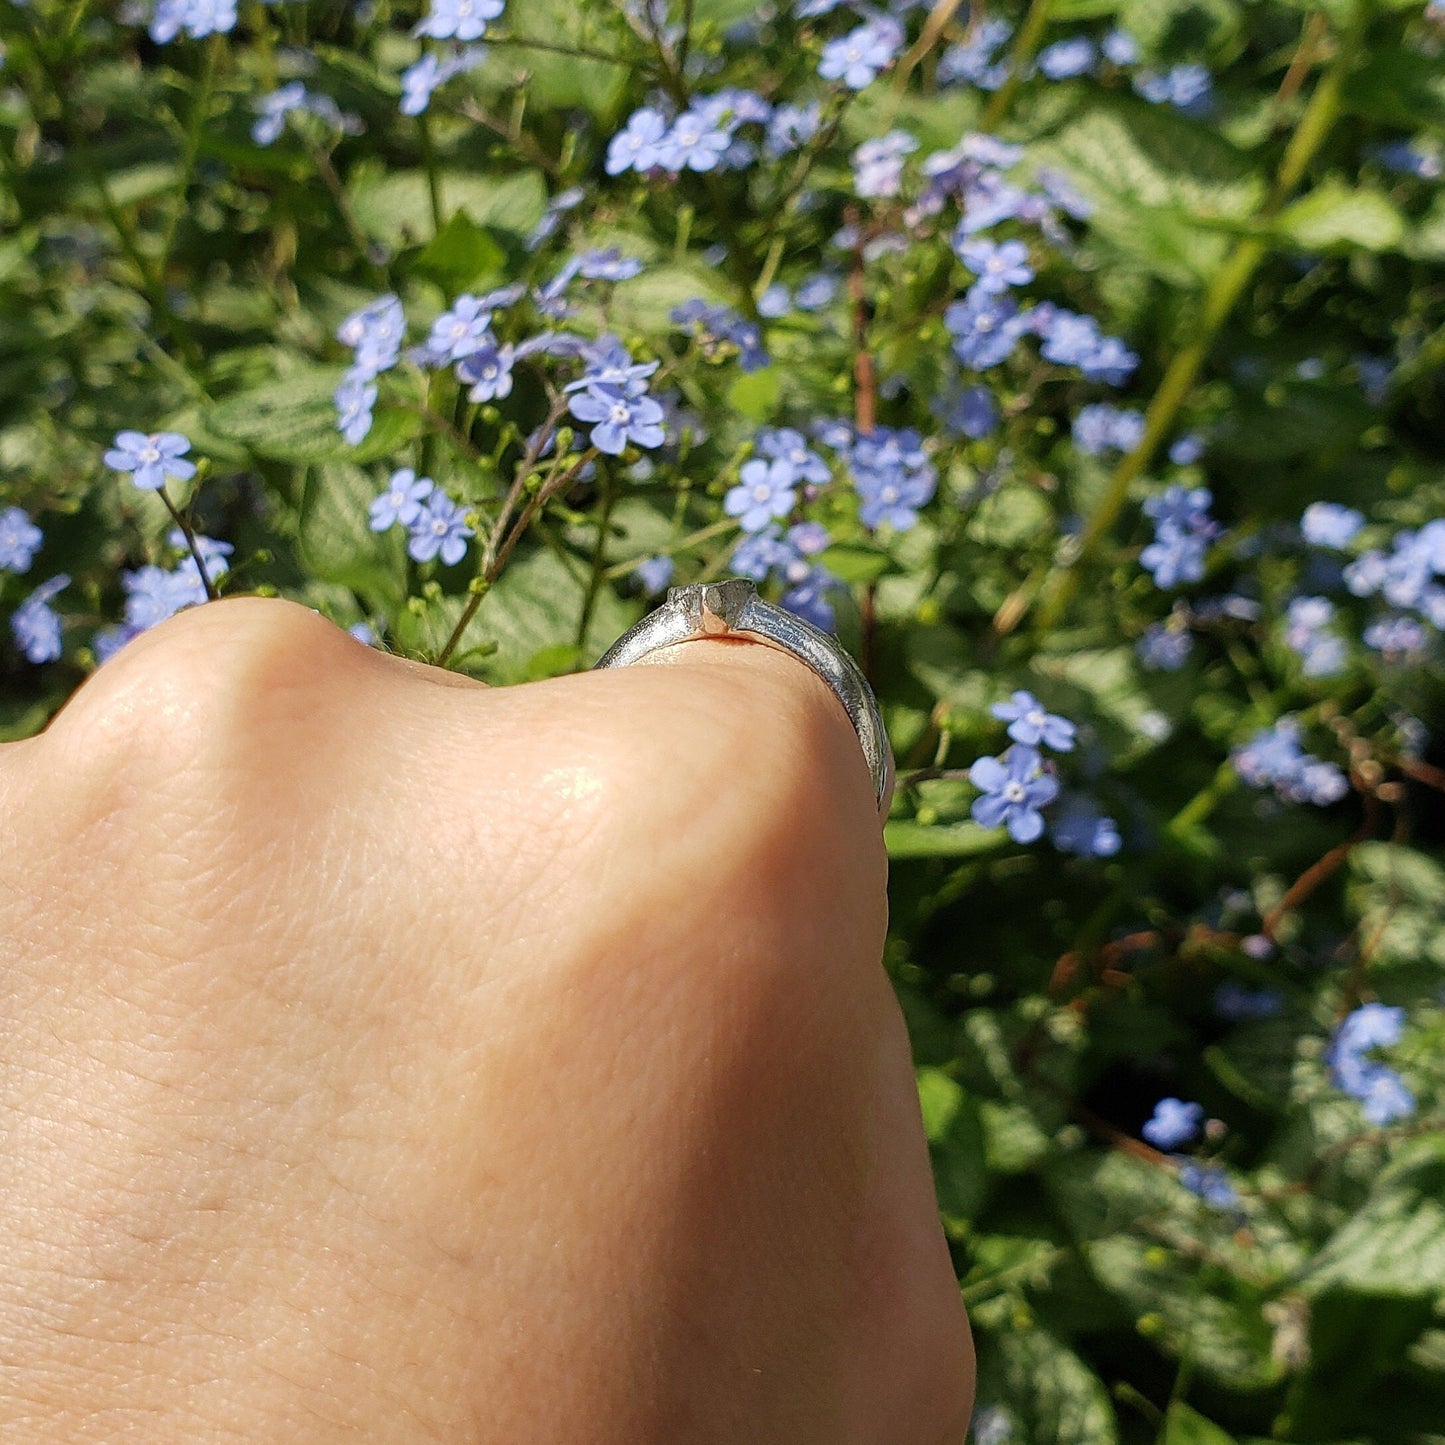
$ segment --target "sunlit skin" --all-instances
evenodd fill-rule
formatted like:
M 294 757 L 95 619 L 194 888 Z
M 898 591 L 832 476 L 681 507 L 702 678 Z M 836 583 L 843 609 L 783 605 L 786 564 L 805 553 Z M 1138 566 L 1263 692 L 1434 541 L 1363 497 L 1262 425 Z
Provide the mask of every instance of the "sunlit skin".
M 869 775 L 845 715 L 822 683 L 793 658 L 749 642 L 695 641 L 642 666 L 498 690 L 376 652 L 292 603 L 242 599 L 197 608 L 137 639 L 81 689 L 43 735 L 0 752 L 0 1436 L 6 1443 L 300 1441 L 850 1445 L 962 1445 L 972 1398 L 972 1345 L 936 1212 L 904 1026 L 881 964 L 886 863 Z

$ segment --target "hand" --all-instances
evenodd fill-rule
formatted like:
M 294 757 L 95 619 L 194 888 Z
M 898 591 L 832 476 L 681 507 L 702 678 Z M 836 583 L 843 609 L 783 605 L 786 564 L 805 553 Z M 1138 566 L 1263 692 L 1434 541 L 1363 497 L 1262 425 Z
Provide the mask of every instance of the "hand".
M 905 1032 L 882 968 L 885 863 L 867 768 L 837 700 L 795 659 L 748 642 L 688 643 L 648 665 L 498 690 L 369 650 L 301 607 L 239 599 L 200 607 L 138 639 L 84 685 L 43 736 L 0 749 L 0 1436 L 10 1445 L 38 1442 L 496 1442 L 507 1445 L 960 1445 L 972 1400 L 972 1345 L 936 1212 Z

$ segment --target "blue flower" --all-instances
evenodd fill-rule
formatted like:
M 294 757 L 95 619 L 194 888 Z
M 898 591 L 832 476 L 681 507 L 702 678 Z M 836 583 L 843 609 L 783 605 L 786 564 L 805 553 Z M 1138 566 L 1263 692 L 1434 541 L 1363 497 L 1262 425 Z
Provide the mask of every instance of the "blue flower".
M 972 817 L 984 827 L 1006 826 L 1015 843 L 1026 844 L 1037 840 L 1044 832 L 1044 821 L 1040 809 L 1054 800 L 1058 792 L 1057 779 L 1042 770 L 1042 759 L 1037 749 L 1017 743 L 1002 758 L 984 757 L 976 760 L 969 770 L 969 780 L 982 791 L 971 807 Z
M 666 118 L 655 109 L 644 107 L 634 112 L 623 129 L 614 136 L 609 145 L 604 167 L 608 175 L 617 175 L 629 169 L 645 171 L 661 165 L 661 147 L 668 130 Z
M 62 655 L 62 619 L 49 605 L 50 601 L 71 582 L 70 576 L 60 574 L 37 586 L 14 612 L 11 619 L 11 629 L 16 642 L 27 659 L 36 665 L 56 660 Z
M 149 28 L 151 39 L 158 44 L 167 44 L 183 32 L 191 39 L 200 39 L 212 34 L 229 33 L 237 24 L 237 0 L 158 0 Z
M 1428 633 L 1425 627 L 1413 618 L 1403 614 L 1395 614 L 1375 620 L 1364 629 L 1362 640 L 1365 645 L 1392 660 L 1403 659 L 1422 652 L 1428 641 Z
M 663 445 L 666 436 L 661 423 L 664 415 L 662 407 L 647 395 L 630 395 L 616 387 L 595 385 L 572 396 L 569 405 L 572 416 L 593 426 L 590 436 L 591 444 L 606 454 L 620 455 L 630 442 L 642 448 L 654 448 Z
M 1335 607 L 1326 597 L 1297 597 L 1289 603 L 1285 629 L 1286 644 L 1302 658 L 1302 674 L 1307 677 L 1333 677 L 1344 671 L 1348 653 L 1342 639 L 1324 630 L 1334 618 Z
M 779 600 L 783 608 L 823 631 L 832 632 L 836 626 L 835 613 L 829 594 L 841 588 L 842 583 L 824 568 L 799 558 L 789 563 L 782 571 L 785 588 Z
M 679 116 L 658 145 L 659 164 L 672 171 L 692 170 L 698 172 L 713 170 L 728 147 L 730 138 L 726 130 L 712 125 L 708 119 L 694 108 Z
M 646 389 L 646 382 L 658 369 L 660 362 L 637 363 L 620 339 L 607 335 L 580 346 L 578 354 L 586 364 L 582 377 L 564 386 L 564 391 L 568 393 L 594 388 L 614 388 L 631 395 L 638 395 Z
M 818 68 L 819 75 L 826 80 L 841 80 L 846 87 L 856 91 L 866 87 L 891 63 L 901 48 L 904 40 L 903 28 L 889 17 L 881 17 L 854 29 L 847 35 L 825 44 Z
M 338 414 L 337 427 L 346 442 L 353 446 L 358 445 L 370 431 L 373 420 L 373 410 L 378 397 L 378 388 L 362 376 L 349 372 L 333 395 Z
M 992 392 L 984 385 L 970 385 L 939 399 L 935 404 L 935 413 L 944 427 L 953 433 L 973 439 L 979 439 L 989 436 L 997 429 L 1000 419 L 998 404 Z
M 1028 328 L 1028 321 L 1019 315 L 1017 306 L 1009 296 L 989 294 L 973 287 L 962 301 L 953 302 L 944 312 L 944 325 L 953 337 L 953 351 L 962 365 L 977 370 L 986 370 L 1006 360 Z
M 1010 38 L 1012 31 L 1008 22 L 993 16 L 976 25 L 967 40 L 946 50 L 940 59 L 937 69 L 937 78 L 940 84 L 949 84 L 960 80 L 967 81 L 985 90 L 997 90 L 1009 76 L 1007 63 L 996 58 L 997 52 Z
M 758 452 L 765 457 L 787 463 L 798 481 L 821 485 L 829 482 L 831 474 L 827 465 L 820 456 L 809 448 L 803 434 L 792 428 L 764 428 L 757 435 Z
M 499 17 L 504 10 L 504 0 L 433 0 L 428 14 L 413 30 L 413 35 L 440 40 L 453 39 L 468 41 L 480 39 L 485 33 L 488 22 Z
M 1171 1150 L 1196 1138 L 1204 1116 L 1204 1109 L 1199 1103 L 1183 1101 L 1174 1097 L 1167 1097 L 1158 1101 L 1151 1117 L 1143 1126 L 1141 1132 L 1144 1139 L 1162 1150 Z
M 905 157 L 918 149 L 919 142 L 906 132 L 895 130 L 880 137 L 869 139 L 857 147 L 852 156 L 855 190 L 860 198 L 896 198 L 901 188 Z
M 144 490 L 160 490 L 168 479 L 187 480 L 196 474 L 196 465 L 183 458 L 191 444 L 183 435 L 171 432 L 147 434 L 127 430 L 117 433 L 112 448 L 104 453 L 104 462 L 115 470 L 130 473 L 135 487 Z
M 993 717 L 1010 722 L 1007 734 L 1013 741 L 1033 747 L 1041 745 L 1059 751 L 1070 751 L 1074 748 L 1076 728 L 1074 724 L 1063 717 L 1048 713 L 1033 695 L 1025 690 L 1016 690 L 1008 702 L 994 704 L 990 710 Z
M 405 333 L 405 316 L 399 298 L 393 294 L 387 294 L 352 313 L 342 323 L 336 333 L 337 339 L 354 351 L 352 374 L 368 381 L 397 363 Z
M 1074 36 L 1054 43 L 1039 51 L 1037 58 L 1037 64 L 1040 71 L 1047 79 L 1056 80 L 1073 77 L 1089 73 L 1095 66 L 1097 57 L 1093 43 L 1086 36 Z
M 1239 1206 L 1239 1197 L 1221 1166 L 1210 1164 L 1198 1164 L 1192 1161 L 1181 1162 L 1179 1181 L 1184 1188 L 1212 1206 L 1221 1209 L 1233 1209 Z
M 1118 67 L 1126 67 L 1137 63 L 1140 54 L 1137 41 L 1127 32 L 1117 28 L 1108 32 L 1099 44 L 1104 57 L 1112 64 Z
M 1123 843 L 1115 820 L 1104 814 L 1089 800 L 1078 795 L 1070 795 L 1062 803 L 1050 826 L 1050 836 L 1056 848 L 1065 853 L 1085 857 L 1112 857 L 1120 851 Z
M 403 468 L 394 472 L 383 492 L 371 502 L 369 512 L 369 526 L 371 531 L 380 532 L 388 529 L 398 522 L 407 527 L 413 526 L 421 514 L 423 501 L 434 491 L 435 483 L 430 477 L 418 478 L 413 468 Z
M 993 1405 L 976 1411 L 970 1425 L 972 1445 L 1006 1445 L 1013 1437 L 1013 1420 L 1002 1406 Z
M 439 556 L 445 565 L 455 565 L 465 555 L 467 540 L 474 535 L 473 529 L 466 524 L 464 508 L 453 502 L 440 488 L 431 492 L 425 504 L 409 527 L 408 554 L 418 563 L 430 561 Z
M 705 342 L 730 344 L 739 350 L 738 362 L 741 370 L 749 372 L 768 366 L 770 358 L 763 345 L 762 334 L 755 324 L 723 305 L 710 305 L 700 299 L 693 299 L 672 309 L 668 316 L 674 323 L 693 329 Z
M 579 275 L 585 280 L 601 280 L 615 283 L 633 278 L 642 273 L 643 263 L 635 258 L 624 256 L 617 247 L 587 251 L 579 259 Z
M 937 475 L 922 446 L 918 433 L 910 429 L 878 428 L 853 440 L 848 451 L 849 466 L 861 502 L 860 519 L 871 530 L 886 525 L 897 531 L 909 531 L 917 522 L 919 509 L 932 499 L 936 489 Z
M 294 81 L 257 99 L 254 105 L 259 117 L 252 125 L 251 135 L 256 144 L 266 146 L 273 144 L 281 135 L 287 116 L 293 111 L 305 108 L 307 95 L 306 87 L 300 81 Z
M 432 53 L 427 53 L 401 73 L 402 95 L 398 110 L 404 115 L 415 116 L 426 112 L 435 91 L 456 76 L 476 68 L 484 62 L 488 53 L 485 46 L 474 45 L 465 47 L 457 53 L 441 58 Z
M 1152 623 L 1136 643 L 1136 653 L 1142 665 L 1148 669 L 1170 672 L 1180 670 L 1193 650 L 1193 641 L 1186 630 L 1161 623 Z
M 1117 408 L 1107 403 L 1096 403 L 1082 408 L 1072 423 L 1072 435 L 1075 446 L 1086 455 L 1097 456 L 1107 451 L 1127 452 L 1133 450 L 1142 438 L 1144 427 L 1144 416 L 1138 410 Z
M 486 402 L 504 398 L 512 392 L 515 354 L 511 345 L 486 344 L 462 360 L 455 369 L 459 380 L 471 384 L 467 399 L 473 402 Z
M 450 309 L 441 314 L 433 324 L 426 345 L 429 355 L 437 357 L 437 364 L 460 359 L 470 355 L 488 342 L 493 313 L 475 295 L 465 294 L 458 297 Z
M 775 107 L 769 119 L 764 144 L 765 152 L 770 158 L 777 159 L 798 149 L 816 134 L 821 122 L 821 107 L 814 101 L 801 107 L 785 103 Z
M 1205 447 L 1204 439 L 1196 433 L 1188 433 L 1177 438 L 1171 445 L 1168 452 L 1169 461 L 1178 466 L 1189 466 L 1200 460 L 1204 453 Z
M 0 569 L 17 574 L 27 573 L 36 554 L 43 542 L 43 533 L 20 507 L 11 506 L 0 512 Z
M 645 591 L 650 594 L 660 594 L 669 584 L 674 574 L 675 565 L 672 556 L 658 555 L 645 560 L 637 565 L 633 573 Z
M 657 146 L 657 162 L 670 171 L 714 171 L 728 146 L 728 132 L 711 126 L 695 111 L 690 109 L 677 118 Z
M 1172 484 L 1164 493 L 1148 499 L 1144 504 L 1144 512 L 1155 522 L 1155 540 L 1141 551 L 1140 562 L 1152 575 L 1156 586 L 1166 589 L 1201 580 L 1204 574 L 1207 549 L 1222 529 L 1207 514 L 1213 497 L 1207 488 L 1188 489 Z
M 1306 753 L 1300 745 L 1298 721 L 1288 716 L 1280 719 L 1273 727 L 1257 732 L 1248 743 L 1232 752 L 1234 769 L 1246 783 L 1257 787 L 1272 786 L 1282 799 L 1289 802 L 1308 802 L 1323 807 L 1338 801 L 1349 791 L 1349 780 L 1337 766 Z
M 1307 544 L 1338 550 L 1345 550 L 1364 524 L 1364 515 L 1355 509 L 1338 503 L 1319 501 L 1310 504 L 1305 510 L 1300 521 L 1301 535 Z
M 1378 1127 L 1415 1112 L 1416 1102 L 1413 1095 L 1397 1072 L 1379 1061 L 1364 1057 L 1370 1050 L 1392 1047 L 1400 1041 L 1405 1021 L 1405 1009 L 1372 1002 L 1356 1007 L 1336 1028 L 1325 1057 L 1334 1086 L 1361 1102 L 1366 1120 Z
M 1141 72 L 1134 78 L 1134 88 L 1144 98 L 1154 103 L 1168 103 L 1189 114 L 1199 114 L 1208 109 L 1212 96 L 1212 77 L 1206 68 L 1198 64 L 1187 63 L 1176 65 L 1162 75 L 1156 72 Z
M 1035 274 L 1028 262 L 1028 247 L 1020 240 L 1009 240 L 999 243 L 983 238 L 963 240 L 955 248 L 960 260 L 978 277 L 974 287 L 982 294 L 999 294 L 1012 287 L 1026 284 Z
M 743 463 L 739 483 L 729 490 L 724 499 L 724 510 L 727 515 L 738 518 L 743 531 L 761 532 L 774 519 L 786 516 L 796 504 L 797 475 L 787 461 L 755 458 Z
M 759 533 L 745 535 L 735 549 L 730 560 L 730 568 L 732 572 L 759 582 L 765 581 L 770 572 L 787 566 L 798 554 L 796 548 L 782 539 L 775 525 Z

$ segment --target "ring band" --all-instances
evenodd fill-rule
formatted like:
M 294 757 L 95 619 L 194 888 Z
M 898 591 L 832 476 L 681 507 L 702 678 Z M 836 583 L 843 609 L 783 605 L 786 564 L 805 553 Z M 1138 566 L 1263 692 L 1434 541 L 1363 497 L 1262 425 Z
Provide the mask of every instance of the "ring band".
M 858 737 L 874 783 L 875 799 L 881 811 L 888 794 L 894 764 L 876 698 L 861 669 L 833 637 L 794 615 L 761 600 L 753 583 L 741 577 L 669 589 L 665 603 L 620 637 L 595 664 L 598 669 L 630 665 L 657 650 L 691 640 L 713 637 L 741 636 L 792 654 L 813 670 L 839 699 Z

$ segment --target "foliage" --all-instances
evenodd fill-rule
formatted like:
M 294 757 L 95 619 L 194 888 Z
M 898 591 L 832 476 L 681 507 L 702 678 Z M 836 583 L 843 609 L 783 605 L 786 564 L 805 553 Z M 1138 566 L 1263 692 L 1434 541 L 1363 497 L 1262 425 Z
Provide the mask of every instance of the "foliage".
M 408 3 L 0 0 L 0 605 L 9 617 L 0 708 L 4 736 L 34 732 L 92 668 L 142 628 L 219 590 L 292 596 L 383 646 L 507 683 L 587 666 L 664 585 L 741 571 L 856 650 L 879 691 L 901 772 L 887 837 L 894 864 L 889 966 L 911 1026 L 942 1214 L 981 1351 L 977 1441 L 1430 1445 L 1445 1438 L 1445 868 L 1441 867 L 1440 630 L 1445 624 L 1445 188 L 1445 8 L 1399 0 L 1034 0 L 1030 5 L 614 0 Z

